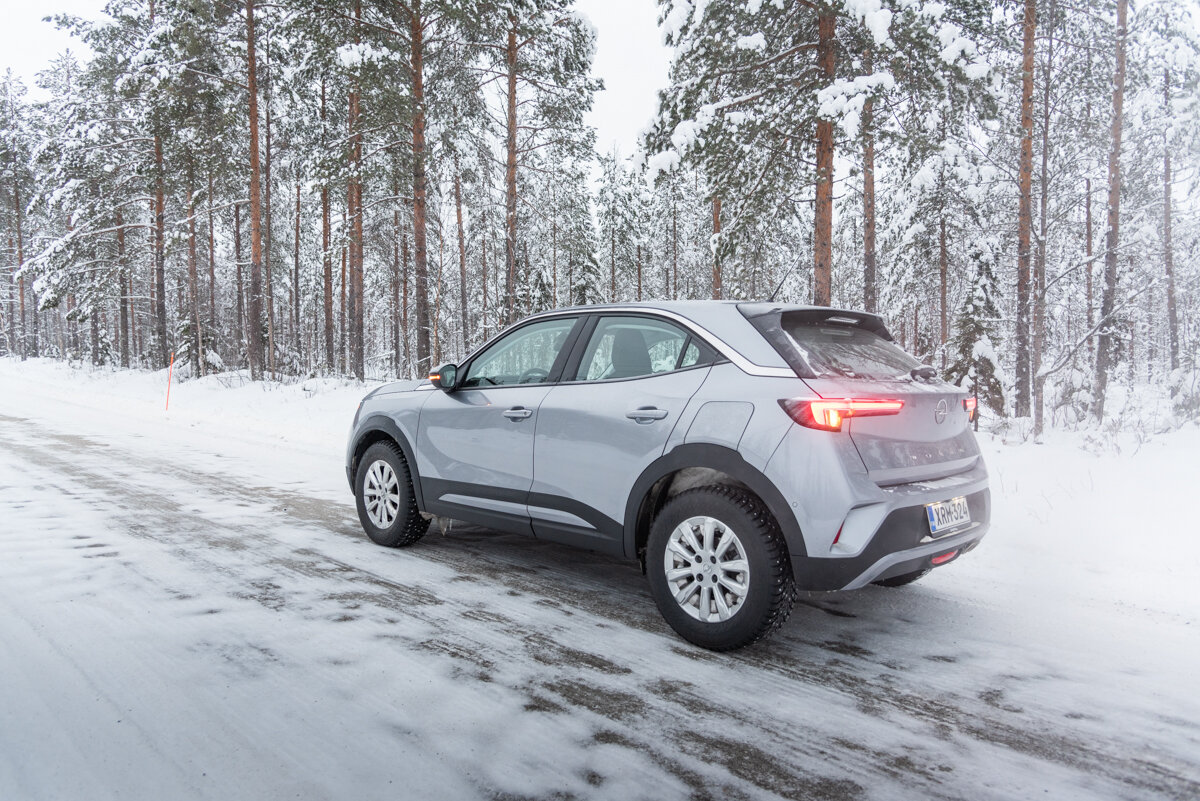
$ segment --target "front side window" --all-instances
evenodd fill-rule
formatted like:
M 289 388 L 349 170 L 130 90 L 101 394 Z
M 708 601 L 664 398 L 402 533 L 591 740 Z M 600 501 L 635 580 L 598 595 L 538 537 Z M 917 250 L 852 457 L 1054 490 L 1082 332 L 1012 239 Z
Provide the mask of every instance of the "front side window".
M 592 381 L 630 378 L 667 372 L 677 369 L 689 336 L 684 330 L 670 323 L 643 317 L 627 316 L 602 317 L 588 341 L 574 379 L 578 381 Z M 699 349 L 692 351 L 694 358 L 699 358 Z
M 505 336 L 482 352 L 471 364 L 461 386 L 466 388 L 541 383 L 547 380 L 575 322 L 575 318 L 557 318 L 527 325 Z

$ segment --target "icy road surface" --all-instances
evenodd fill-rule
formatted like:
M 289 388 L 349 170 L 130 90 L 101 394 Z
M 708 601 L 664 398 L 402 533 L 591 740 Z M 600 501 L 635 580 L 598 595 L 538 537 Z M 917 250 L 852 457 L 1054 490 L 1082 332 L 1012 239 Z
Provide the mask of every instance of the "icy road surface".
M 1200 540 L 1193 520 L 1200 435 L 1195 427 L 1149 442 L 1136 453 L 1092 455 L 1064 435 L 1045 446 L 1006 447 L 985 437 L 996 511 L 992 534 L 977 551 L 908 588 L 805 596 L 775 639 L 734 654 L 712 654 L 678 640 L 661 621 L 636 566 L 539 542 L 458 526 L 397 552 L 374 547 L 360 532 L 342 470 L 343 437 L 362 389 L 328 385 L 229 388 L 212 378 L 175 387 L 170 414 L 162 412 L 161 374 L 89 374 L 50 363 L 0 361 L 0 799 L 208 798 L 999 799 L 1193 799 L 1200 796 Z

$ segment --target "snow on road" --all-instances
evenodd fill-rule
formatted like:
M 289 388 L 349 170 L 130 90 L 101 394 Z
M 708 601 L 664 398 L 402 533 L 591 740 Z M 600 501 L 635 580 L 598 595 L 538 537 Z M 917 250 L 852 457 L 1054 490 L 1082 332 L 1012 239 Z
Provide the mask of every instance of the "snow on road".
M 786 798 L 807 799 L 1196 798 L 1200 793 L 1200 541 L 1191 518 L 1200 464 L 1200 429 L 1194 426 L 1121 453 L 1087 453 L 1072 435 L 1058 434 L 1048 445 L 1009 447 L 984 437 L 996 508 L 992 533 L 976 551 L 909 588 L 806 595 L 775 639 L 733 654 L 712 654 L 678 640 L 659 617 L 636 565 L 459 524 L 398 552 L 374 547 L 358 529 L 342 466 L 344 438 L 362 388 L 315 381 L 293 387 L 237 385 L 217 376 L 174 387 L 171 412 L 163 412 L 163 374 L 76 371 L 57 363 L 0 359 L 0 799 L 115 798 Z

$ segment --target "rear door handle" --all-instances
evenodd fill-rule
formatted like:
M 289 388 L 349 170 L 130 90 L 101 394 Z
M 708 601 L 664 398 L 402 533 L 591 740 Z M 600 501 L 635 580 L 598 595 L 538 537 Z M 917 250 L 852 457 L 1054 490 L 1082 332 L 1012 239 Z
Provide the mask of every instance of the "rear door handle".
M 530 418 L 534 411 L 520 406 L 515 406 L 503 412 L 503 415 L 507 418 L 515 421 Z
M 652 407 L 644 407 L 628 411 L 625 416 L 636 421 L 640 424 L 644 424 L 663 419 L 668 416 L 668 411 Z

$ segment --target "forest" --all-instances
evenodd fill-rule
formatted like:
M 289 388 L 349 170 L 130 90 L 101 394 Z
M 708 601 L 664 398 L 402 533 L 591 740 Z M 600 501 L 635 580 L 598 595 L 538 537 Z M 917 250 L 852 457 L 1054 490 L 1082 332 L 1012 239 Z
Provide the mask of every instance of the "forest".
M 457 359 L 528 313 L 569 305 L 657 299 L 753 299 L 863 309 L 881 314 L 900 344 L 976 395 L 994 418 L 1028 419 L 1031 428 L 1102 423 L 1113 385 L 1169 391 L 1181 420 L 1200 415 L 1200 39 L 1194 3 L 1169 0 L 658 0 L 660 33 L 673 52 L 670 76 L 636 154 L 601 153 L 585 116 L 602 84 L 593 67 L 597 31 L 567 0 L 113 0 L 99 20 L 53 17 L 88 46 L 85 61 L 63 52 L 37 78 L 47 100 L 35 101 L 10 69 L 0 85 L 0 217 L 6 266 L 0 282 L 0 354 L 159 370 L 172 362 L 187 376 L 242 370 L 251 381 L 329 375 L 365 379 L 423 376 L 437 362 Z

